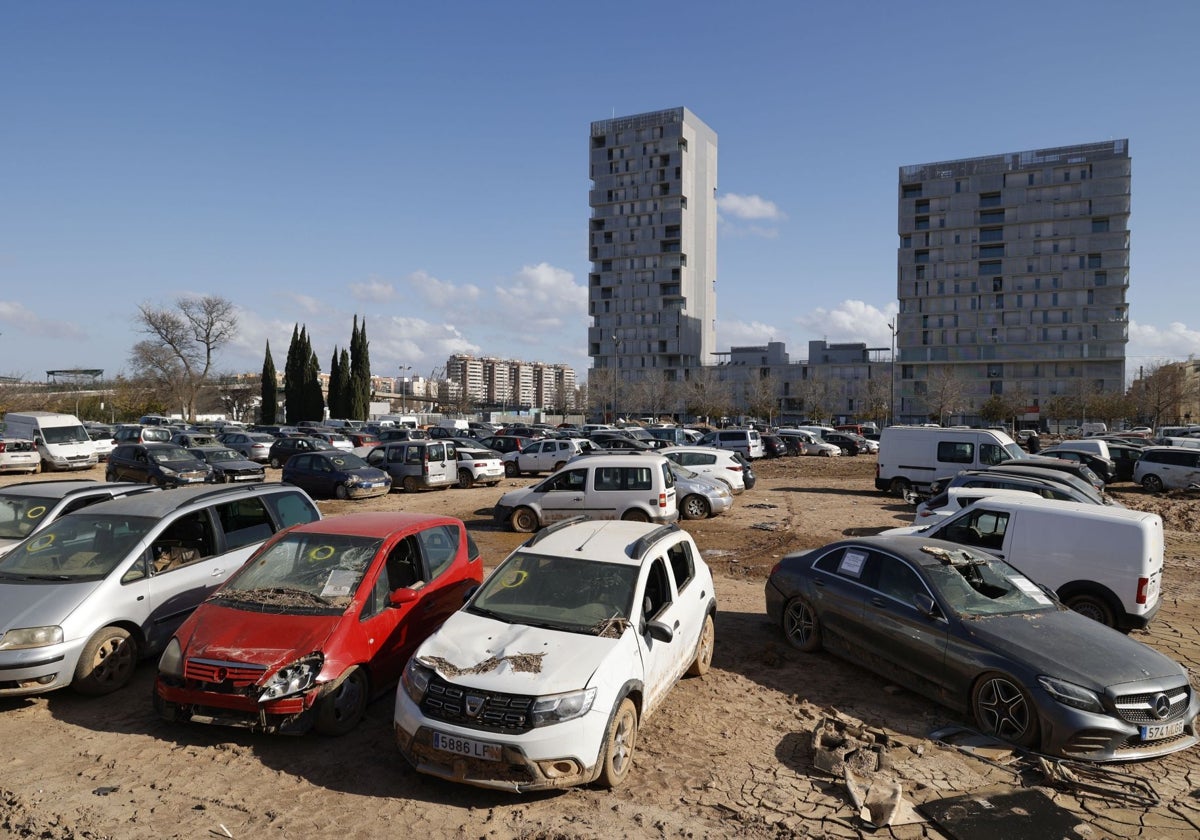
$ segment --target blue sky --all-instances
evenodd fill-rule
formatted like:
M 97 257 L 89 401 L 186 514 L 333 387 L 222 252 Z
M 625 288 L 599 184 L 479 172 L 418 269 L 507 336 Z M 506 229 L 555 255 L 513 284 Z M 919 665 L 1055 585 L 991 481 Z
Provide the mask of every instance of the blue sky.
M 402 365 L 428 376 L 455 351 L 570 364 L 586 377 L 587 141 L 590 121 L 685 105 L 719 135 L 718 346 L 785 341 L 792 359 L 804 359 L 809 338 L 890 345 L 887 320 L 895 310 L 896 182 L 901 165 L 1129 137 L 1133 166 L 1129 368 L 1200 352 L 1200 299 L 1191 247 L 1200 185 L 1195 153 L 1200 105 L 1200 4 L 1193 2 L 892 3 L 702 2 L 608 6 L 557 2 L 301 2 L 5 3 L 0 11 L 0 372 L 40 379 L 48 368 L 99 367 L 112 375 L 127 369 L 138 304 L 166 305 L 186 294 L 224 295 L 239 307 L 240 335 L 217 362 L 219 371 L 259 370 L 267 340 L 280 367 L 295 323 L 306 324 L 325 370 L 335 346 L 348 346 L 353 315 L 366 316 L 374 374 L 395 375 Z

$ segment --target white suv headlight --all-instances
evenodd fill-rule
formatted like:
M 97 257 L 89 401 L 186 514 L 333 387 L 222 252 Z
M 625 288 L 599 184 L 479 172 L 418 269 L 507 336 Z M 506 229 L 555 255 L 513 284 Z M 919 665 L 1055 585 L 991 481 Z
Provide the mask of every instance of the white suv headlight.
M 64 638 L 62 628 L 58 626 L 44 626 L 42 627 L 22 628 L 9 630 L 0 640 L 0 650 L 16 650 L 43 647 L 62 643 Z
M 583 716 L 591 709 L 596 693 L 595 687 L 573 692 L 536 698 L 531 711 L 531 723 L 534 727 L 543 726 L 566 721 Z
M 323 655 L 316 653 L 305 657 L 282 668 L 271 677 L 263 687 L 258 700 L 261 703 L 301 693 L 311 688 L 315 683 L 323 664 Z
M 421 664 L 413 657 L 408 662 L 402 674 L 401 683 L 404 690 L 413 702 L 419 705 L 423 699 L 433 675 L 433 670 Z

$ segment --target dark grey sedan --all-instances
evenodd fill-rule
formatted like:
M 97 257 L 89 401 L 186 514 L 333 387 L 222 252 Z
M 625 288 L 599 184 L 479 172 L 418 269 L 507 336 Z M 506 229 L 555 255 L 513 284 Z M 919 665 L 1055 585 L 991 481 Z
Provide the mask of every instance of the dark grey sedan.
M 984 552 L 918 536 L 876 536 L 838 542 L 816 550 L 788 555 L 773 570 L 766 586 L 767 613 L 792 645 L 809 653 L 823 648 L 954 709 L 971 714 L 982 731 L 1030 749 L 1066 758 L 1101 761 L 1144 759 L 1185 749 L 1197 743 L 1196 719 L 1200 702 L 1183 667 L 1151 648 L 1060 605 L 1054 597 L 1010 565 Z

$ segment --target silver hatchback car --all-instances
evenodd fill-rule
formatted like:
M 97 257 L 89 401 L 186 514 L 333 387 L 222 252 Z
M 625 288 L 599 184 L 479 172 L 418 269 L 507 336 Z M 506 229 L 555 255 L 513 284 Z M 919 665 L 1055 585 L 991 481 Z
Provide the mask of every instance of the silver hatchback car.
M 284 527 L 321 519 L 313 501 L 299 488 L 273 484 L 222 487 L 202 486 L 139 494 L 96 504 L 59 518 L 27 537 L 0 560 L 0 696 L 31 695 L 69 686 L 84 694 L 104 695 L 129 683 L 139 658 L 160 650 L 187 615 L 240 567 L 260 543 Z

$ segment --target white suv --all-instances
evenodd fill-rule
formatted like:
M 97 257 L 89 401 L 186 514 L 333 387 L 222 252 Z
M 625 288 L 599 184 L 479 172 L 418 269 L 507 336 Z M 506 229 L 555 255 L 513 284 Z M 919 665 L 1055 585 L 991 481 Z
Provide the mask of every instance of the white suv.
M 507 477 L 515 477 L 527 473 L 551 472 L 556 471 L 577 455 L 595 451 L 599 448 L 591 440 L 578 438 L 546 439 L 534 441 L 519 451 L 506 452 L 501 458 Z
M 658 708 L 683 673 L 702 676 L 709 670 L 713 651 L 716 603 L 711 575 L 691 537 L 677 526 L 607 521 L 566 521 L 543 531 L 514 550 L 468 603 L 420 646 L 407 665 L 396 696 L 394 724 L 399 751 L 420 772 L 479 786 L 524 791 L 598 782 L 606 788 L 619 784 L 630 771 L 640 725 Z
M 708 446 L 678 446 L 661 449 L 657 453 L 676 463 L 702 475 L 720 480 L 725 483 L 733 494 L 740 494 L 746 489 L 745 484 L 744 468 L 731 451 L 718 449 Z

